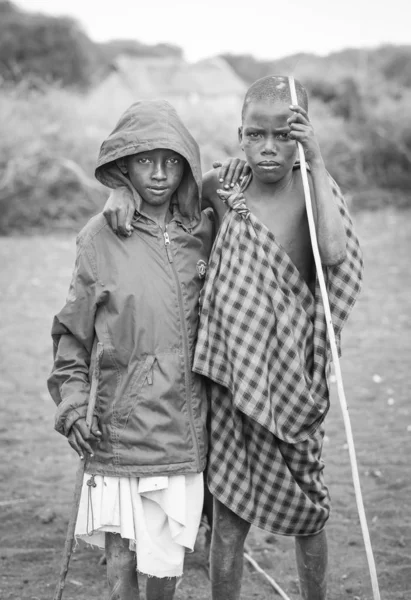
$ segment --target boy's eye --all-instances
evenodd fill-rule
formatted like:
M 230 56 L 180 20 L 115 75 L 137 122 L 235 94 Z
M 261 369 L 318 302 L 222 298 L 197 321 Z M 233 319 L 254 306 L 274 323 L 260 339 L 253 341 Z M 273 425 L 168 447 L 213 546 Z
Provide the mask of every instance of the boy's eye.
M 281 140 L 283 140 L 285 141 L 289 139 L 289 133 L 287 132 L 283 132 L 285 133 L 280 133 L 276 136 Z
M 168 162 L 174 165 L 177 164 L 179 164 L 180 161 L 179 158 L 175 157 L 171 157 L 167 159 L 167 163 Z
M 250 132 L 249 131 L 248 136 L 253 139 L 258 139 L 256 138 L 260 137 L 261 133 L 259 132 Z
M 150 162 L 150 159 L 146 157 L 139 157 L 138 160 L 139 163 L 142 164 L 146 164 Z

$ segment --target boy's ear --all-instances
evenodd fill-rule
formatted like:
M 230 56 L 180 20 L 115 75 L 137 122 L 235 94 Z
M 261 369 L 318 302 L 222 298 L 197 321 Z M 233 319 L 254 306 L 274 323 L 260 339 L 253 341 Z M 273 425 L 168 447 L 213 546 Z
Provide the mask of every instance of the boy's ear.
M 128 172 L 127 163 L 126 158 L 121 158 L 116 160 L 116 163 L 120 170 L 122 174 L 126 175 Z
M 242 127 L 241 125 L 238 129 L 238 139 L 241 147 L 243 150 L 243 132 Z

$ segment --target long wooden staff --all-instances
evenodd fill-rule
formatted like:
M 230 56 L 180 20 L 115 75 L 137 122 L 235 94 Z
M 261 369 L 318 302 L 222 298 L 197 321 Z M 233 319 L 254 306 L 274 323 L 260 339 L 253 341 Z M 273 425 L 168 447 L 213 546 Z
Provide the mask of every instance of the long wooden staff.
M 61 561 L 59 578 L 54 595 L 53 600 L 62 600 L 65 583 L 73 548 L 75 534 L 75 530 L 79 507 L 86 464 L 86 460 L 80 460 L 76 475 L 76 480 L 70 517 L 67 529 L 65 544 Z M 97 348 L 95 364 L 86 416 L 86 425 L 90 432 L 97 396 L 97 391 L 101 359 L 103 352 L 103 345 L 98 342 Z
M 319 253 L 309 185 L 304 150 L 301 143 L 297 142 L 301 166 L 301 170 L 309 228 L 315 264 L 319 282 L 324 309 L 328 334 L 337 384 L 338 395 L 342 412 L 348 445 L 353 480 L 356 500 L 369 568 L 373 592 L 374 600 L 380 600 L 380 595 L 374 558 L 366 518 L 362 496 L 355 450 L 351 424 L 344 390 L 341 370 L 328 296 Z M 288 76 L 292 104 L 298 105 L 294 77 Z

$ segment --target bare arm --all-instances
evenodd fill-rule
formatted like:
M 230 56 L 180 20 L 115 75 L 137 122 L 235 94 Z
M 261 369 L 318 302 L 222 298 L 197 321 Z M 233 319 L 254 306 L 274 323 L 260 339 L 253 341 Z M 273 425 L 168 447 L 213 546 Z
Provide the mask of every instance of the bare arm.
M 346 258 L 346 234 L 338 206 L 335 200 L 330 179 L 326 170 L 318 143 L 306 111 L 297 105 L 290 108 L 294 113 L 288 120 L 290 127 L 290 138 L 294 139 L 302 144 L 305 152 L 305 156 L 311 170 L 311 186 L 313 193 L 313 209 L 320 256 L 324 265 L 335 265 L 340 263 Z
M 344 261 L 346 254 L 346 235 L 345 230 L 338 206 L 334 196 L 329 176 L 322 161 L 318 164 L 312 164 L 311 169 L 311 177 L 313 192 L 313 198 L 314 216 L 316 224 L 316 231 L 321 259 L 323 264 L 329 266 L 339 264 Z
M 103 209 L 103 214 L 109 225 L 115 233 L 125 236 L 131 235 L 132 231 L 131 221 L 133 217 L 135 209 L 135 205 L 132 193 L 130 191 L 127 187 L 121 187 L 112 191 Z
M 228 158 L 224 163 L 218 162 L 213 163 L 213 169 L 204 174 L 203 178 L 202 209 L 208 208 L 212 208 L 215 214 L 217 231 L 219 227 L 226 211 L 227 207 L 218 196 L 217 190 L 221 189 L 228 191 L 233 188 L 236 183 L 243 177 L 249 174 L 250 168 L 244 160 L 236 158 Z
M 204 174 L 203 179 L 203 187 L 201 209 L 212 208 L 216 219 L 216 232 L 219 228 L 223 217 L 227 209 L 227 208 L 219 198 L 216 191 L 221 185 L 217 170 L 211 170 Z

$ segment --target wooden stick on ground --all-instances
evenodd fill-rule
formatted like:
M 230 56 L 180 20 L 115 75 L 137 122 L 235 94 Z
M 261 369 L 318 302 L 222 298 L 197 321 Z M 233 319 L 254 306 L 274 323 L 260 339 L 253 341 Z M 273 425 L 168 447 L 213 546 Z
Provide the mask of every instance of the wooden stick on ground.
M 269 576 L 258 564 L 247 552 L 244 552 L 243 556 L 253 567 L 255 570 L 263 575 L 274 589 L 278 595 L 279 595 L 285 600 L 290 600 L 290 599 L 281 588 L 274 580 L 274 579 Z
M 60 566 L 60 573 L 53 600 L 61 600 L 63 593 L 74 543 L 74 535 L 78 512 L 85 469 L 85 461 L 81 460 L 78 466 L 72 507 L 66 535 L 66 539 Z
M 66 539 L 60 566 L 60 573 L 53 600 L 62 600 L 65 583 L 73 548 L 75 535 L 75 529 L 79 507 L 86 463 L 85 459 L 80 461 L 77 472 L 72 507 L 66 535 Z M 100 370 L 100 364 L 103 351 L 103 345 L 99 343 L 97 345 L 96 359 L 93 377 L 91 385 L 90 394 L 87 410 L 86 424 L 90 431 L 93 418 L 97 395 L 97 389 Z
M 374 600 L 380 600 L 380 595 L 375 564 L 362 496 L 355 450 L 351 424 L 344 390 L 341 370 L 337 347 L 326 286 L 323 273 L 321 259 L 319 253 L 309 185 L 304 150 L 301 143 L 297 142 L 301 166 L 301 170 L 310 235 L 315 264 L 318 277 L 325 314 L 327 329 L 331 350 L 337 384 L 337 388 L 346 434 L 350 459 L 356 500 L 369 568 L 373 592 Z M 293 76 L 289 76 L 289 84 L 292 104 L 299 105 Z

